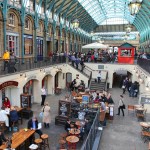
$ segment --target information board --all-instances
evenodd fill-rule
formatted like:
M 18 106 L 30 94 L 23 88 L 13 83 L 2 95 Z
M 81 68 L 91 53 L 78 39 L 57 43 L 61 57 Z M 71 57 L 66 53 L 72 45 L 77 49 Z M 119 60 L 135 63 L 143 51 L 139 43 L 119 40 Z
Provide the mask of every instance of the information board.
M 141 104 L 150 104 L 150 96 L 149 98 L 145 97 L 141 97 Z
M 21 94 L 20 97 L 21 103 L 21 107 L 24 108 L 30 109 L 31 107 L 31 95 L 25 94 Z

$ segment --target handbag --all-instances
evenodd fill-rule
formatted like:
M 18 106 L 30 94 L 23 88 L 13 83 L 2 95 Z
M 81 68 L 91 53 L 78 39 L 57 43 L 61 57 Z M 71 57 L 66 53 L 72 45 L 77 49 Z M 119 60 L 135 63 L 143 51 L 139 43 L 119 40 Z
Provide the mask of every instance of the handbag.
M 122 106 L 123 109 L 126 109 L 126 107 L 124 103 Z
M 39 115 L 40 118 L 43 118 L 43 112 L 40 112 Z
M 126 88 L 124 87 L 126 86 L 122 85 L 122 89 Z

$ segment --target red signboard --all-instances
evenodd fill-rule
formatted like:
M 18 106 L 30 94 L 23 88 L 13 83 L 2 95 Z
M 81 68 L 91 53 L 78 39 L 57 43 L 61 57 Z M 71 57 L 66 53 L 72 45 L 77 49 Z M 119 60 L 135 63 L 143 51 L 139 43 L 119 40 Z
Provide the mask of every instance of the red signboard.
M 18 82 L 14 81 L 8 81 L 6 82 L 5 82 L 1 84 L 0 85 L 0 90 L 2 90 L 4 88 L 11 86 L 16 86 L 17 87 L 18 86 Z

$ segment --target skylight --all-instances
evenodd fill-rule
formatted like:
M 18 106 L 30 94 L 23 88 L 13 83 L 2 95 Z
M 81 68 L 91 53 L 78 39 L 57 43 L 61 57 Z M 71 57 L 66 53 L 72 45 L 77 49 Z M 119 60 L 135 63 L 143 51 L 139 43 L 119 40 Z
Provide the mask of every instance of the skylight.
M 84 8 L 95 21 L 98 25 L 99 25 L 107 19 L 112 18 L 117 18 L 123 18 L 132 24 L 135 18 L 134 16 L 131 16 L 128 8 L 128 0 L 78 0 L 78 1 Z M 121 21 L 121 19 L 117 21 L 119 25 Z M 126 22 L 125 20 L 124 23 Z

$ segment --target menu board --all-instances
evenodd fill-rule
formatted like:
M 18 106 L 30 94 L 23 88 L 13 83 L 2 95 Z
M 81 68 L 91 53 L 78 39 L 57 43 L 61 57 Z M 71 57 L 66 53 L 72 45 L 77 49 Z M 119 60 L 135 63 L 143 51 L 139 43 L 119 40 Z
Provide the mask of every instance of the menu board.
M 71 102 L 69 101 L 63 100 L 59 100 L 59 108 L 58 112 L 60 116 L 67 117 L 69 117 L 71 112 Z
M 31 107 L 31 95 L 25 94 L 21 94 L 20 97 L 21 103 L 21 107 L 24 108 L 30 109 Z

